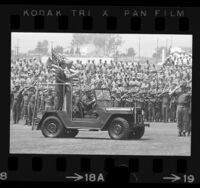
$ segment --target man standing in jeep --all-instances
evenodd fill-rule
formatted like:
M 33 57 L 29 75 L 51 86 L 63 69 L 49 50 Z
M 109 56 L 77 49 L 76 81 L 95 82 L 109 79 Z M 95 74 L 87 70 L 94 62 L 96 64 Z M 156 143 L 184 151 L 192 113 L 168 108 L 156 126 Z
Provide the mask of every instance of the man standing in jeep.
M 63 60 L 58 60 L 58 62 L 59 66 L 54 65 L 54 67 L 56 67 L 55 75 L 55 79 L 57 84 L 55 88 L 56 93 L 57 97 L 57 99 L 56 110 L 57 110 L 61 111 L 63 107 L 64 97 L 64 96 L 66 92 L 66 87 L 63 85 L 61 84 L 68 83 L 72 83 L 72 78 L 77 77 L 75 76 L 79 75 L 79 71 L 75 71 L 71 69 L 72 67 L 73 61 L 62 59 Z

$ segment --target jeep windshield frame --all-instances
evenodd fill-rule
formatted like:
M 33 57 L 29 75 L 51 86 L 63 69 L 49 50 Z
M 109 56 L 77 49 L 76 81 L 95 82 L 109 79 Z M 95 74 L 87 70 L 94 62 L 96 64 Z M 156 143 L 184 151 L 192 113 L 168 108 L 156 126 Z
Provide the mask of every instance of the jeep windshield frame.
M 111 97 L 111 93 L 109 89 L 94 89 L 94 93 L 96 101 L 111 101 L 112 100 Z

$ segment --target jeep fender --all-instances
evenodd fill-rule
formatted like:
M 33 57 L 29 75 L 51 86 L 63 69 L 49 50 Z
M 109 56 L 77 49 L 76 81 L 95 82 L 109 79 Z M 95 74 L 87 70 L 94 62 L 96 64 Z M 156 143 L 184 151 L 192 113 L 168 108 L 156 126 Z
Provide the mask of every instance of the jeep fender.
M 132 114 L 113 114 L 110 116 L 109 117 L 106 122 L 101 128 L 102 131 L 108 130 L 108 128 L 114 118 L 120 117 L 125 119 L 129 122 L 133 119 Z M 131 127 L 131 124 L 130 125 Z
M 37 127 L 37 130 L 40 130 L 41 128 L 41 126 L 44 120 L 48 117 L 53 116 L 58 118 L 62 123 L 65 128 L 69 122 L 69 120 L 66 112 L 60 111 L 47 111 L 49 112 L 45 112 Z

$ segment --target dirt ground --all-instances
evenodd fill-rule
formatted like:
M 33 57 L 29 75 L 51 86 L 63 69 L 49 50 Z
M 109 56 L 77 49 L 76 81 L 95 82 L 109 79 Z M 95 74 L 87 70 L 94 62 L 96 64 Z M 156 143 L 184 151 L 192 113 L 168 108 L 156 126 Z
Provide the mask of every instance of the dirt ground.
M 178 137 L 178 132 L 177 127 L 175 123 L 150 123 L 150 127 L 146 127 L 144 136 L 139 140 L 111 140 L 109 136 L 107 131 L 101 132 L 84 131 L 80 131 L 78 135 L 74 138 L 46 138 L 42 135 L 41 131 L 37 130 L 32 131 L 31 127 L 23 125 L 23 122 L 20 122 L 20 124 L 14 125 L 11 122 L 10 129 L 10 153 L 20 153 L 27 154 L 25 153 L 38 154 L 70 154 L 111 155 L 153 155 L 186 156 L 190 156 L 190 152 L 191 136 L 182 137 Z

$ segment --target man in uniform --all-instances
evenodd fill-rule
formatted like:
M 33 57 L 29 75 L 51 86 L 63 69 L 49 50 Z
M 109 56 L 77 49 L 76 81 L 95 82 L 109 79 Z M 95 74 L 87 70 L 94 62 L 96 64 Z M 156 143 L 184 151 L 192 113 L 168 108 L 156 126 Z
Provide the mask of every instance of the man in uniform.
M 10 109 L 12 109 L 14 100 L 14 92 L 15 92 L 13 88 L 10 94 Z
M 25 125 L 28 125 L 28 104 L 30 97 L 29 91 L 25 91 L 23 94 L 23 105 L 22 114 L 22 118 L 26 119 L 25 120 Z
M 176 117 L 177 121 L 179 134 L 179 136 L 185 136 L 187 131 L 188 126 L 190 122 L 189 117 L 190 100 L 190 96 L 187 92 L 187 88 L 185 84 L 182 84 L 181 89 L 181 93 L 178 98 L 177 105 L 177 115 L 176 113 L 177 119 Z
M 84 105 L 84 108 L 85 114 L 90 115 L 94 114 L 93 113 L 94 106 L 96 105 L 96 101 L 93 95 L 91 90 L 87 89 L 85 92 L 85 93 L 82 98 L 82 101 Z
M 156 120 L 156 101 L 155 94 L 152 94 L 152 100 L 151 98 L 152 108 L 152 121 L 155 122 Z
M 20 86 L 17 86 L 17 91 L 14 95 L 14 99 L 13 110 L 13 118 L 14 124 L 18 124 L 21 116 L 22 106 L 21 107 L 23 98 L 22 92 L 23 92 L 25 88 L 24 86 L 21 90 L 20 88 L 19 90 Z
M 54 102 L 54 97 L 52 93 L 52 91 L 53 90 L 49 89 L 47 97 L 45 101 L 46 101 L 45 110 L 46 111 L 53 110 Z
M 175 122 L 176 116 L 176 110 L 177 106 L 176 99 L 176 93 L 175 92 L 171 95 L 170 106 L 170 120 L 171 122 Z
M 64 96 L 66 91 L 66 87 L 65 87 L 64 83 L 71 83 L 72 81 L 71 79 L 79 74 L 79 72 L 72 73 L 72 70 L 70 70 L 73 62 L 71 61 L 70 61 L 63 60 L 59 62 L 59 66 L 56 72 L 56 76 L 55 74 L 56 79 L 56 83 L 58 83 L 55 88 L 57 96 L 58 102 L 56 106 L 56 110 L 62 110 L 64 100 Z M 67 70 L 64 69 L 68 68 L 67 69 Z M 66 74 L 65 72 L 66 70 Z
M 18 91 L 20 87 L 21 86 L 15 86 L 15 88 L 13 92 L 13 101 L 12 110 L 13 120 L 13 124 L 16 124 L 17 123 L 19 114 L 18 115 L 19 110 L 18 112 L 19 106 L 17 100 Z
M 169 109 L 169 96 L 167 92 L 163 94 L 162 103 L 162 114 L 163 120 L 164 122 L 168 122 L 168 117 L 169 119 L 168 115 Z
M 29 91 L 31 92 L 30 96 L 31 94 L 30 99 L 28 105 L 28 125 L 32 125 L 33 121 L 34 110 L 35 102 L 35 91 L 33 90 Z
M 191 117 L 192 119 L 192 104 L 191 93 L 189 92 L 190 97 L 189 102 L 190 100 L 189 109 L 189 122 L 186 130 L 188 134 L 188 136 L 189 136 L 191 132 L 192 121 Z

